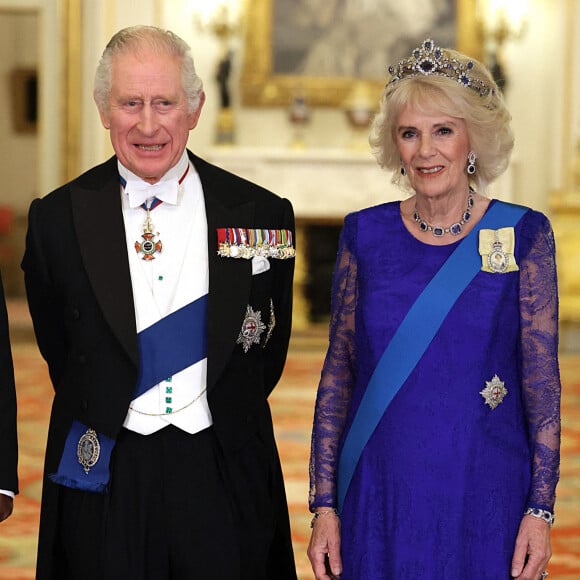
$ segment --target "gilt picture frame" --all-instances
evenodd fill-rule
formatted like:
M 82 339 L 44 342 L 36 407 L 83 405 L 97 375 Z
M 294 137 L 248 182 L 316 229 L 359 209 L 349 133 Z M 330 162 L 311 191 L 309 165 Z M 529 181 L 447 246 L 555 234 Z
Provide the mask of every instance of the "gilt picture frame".
M 419 7 L 414 3 L 402 3 L 398 0 L 246 0 L 244 55 L 241 79 L 242 105 L 252 107 L 288 106 L 298 94 L 311 106 L 338 107 L 344 103 L 355 86 L 363 83 L 368 94 L 377 102 L 381 91 L 388 76 L 387 67 L 404 57 L 425 38 L 430 37 L 440 46 L 453 46 L 475 58 L 481 58 L 481 38 L 476 18 L 476 0 L 419 0 L 426 5 Z

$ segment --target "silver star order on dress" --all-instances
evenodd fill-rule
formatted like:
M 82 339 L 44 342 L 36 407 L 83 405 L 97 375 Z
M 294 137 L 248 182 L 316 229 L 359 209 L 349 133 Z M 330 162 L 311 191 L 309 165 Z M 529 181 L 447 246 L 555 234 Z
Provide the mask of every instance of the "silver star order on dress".
M 486 404 L 493 410 L 503 401 L 508 392 L 503 381 L 501 381 L 499 377 L 496 373 L 490 381 L 486 381 L 486 387 L 479 393 L 484 399 Z

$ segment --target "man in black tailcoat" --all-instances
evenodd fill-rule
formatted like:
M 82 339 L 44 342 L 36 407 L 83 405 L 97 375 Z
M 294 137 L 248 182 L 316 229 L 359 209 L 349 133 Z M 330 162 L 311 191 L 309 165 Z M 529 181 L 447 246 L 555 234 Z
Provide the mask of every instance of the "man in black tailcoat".
M 142 25 L 118 32 L 106 47 L 96 73 L 94 96 L 104 128 L 108 129 L 116 156 L 31 204 L 26 250 L 23 262 L 28 299 L 39 347 L 47 362 L 55 392 L 47 445 L 37 571 L 37 580 L 164 580 L 295 579 L 287 505 L 267 398 L 282 374 L 290 333 L 292 296 L 294 219 L 290 202 L 206 162 L 185 149 L 189 133 L 197 124 L 205 97 L 187 45 L 173 33 Z

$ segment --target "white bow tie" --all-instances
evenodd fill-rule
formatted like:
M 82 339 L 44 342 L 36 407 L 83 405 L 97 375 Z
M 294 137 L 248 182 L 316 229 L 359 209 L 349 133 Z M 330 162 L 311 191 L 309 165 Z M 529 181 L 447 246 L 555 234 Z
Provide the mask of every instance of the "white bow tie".
M 144 182 L 136 181 L 128 181 L 125 187 L 125 191 L 128 195 L 129 207 L 134 208 L 139 207 L 148 200 L 155 197 L 164 202 L 176 205 L 178 201 L 179 189 L 180 185 L 178 179 L 174 179 L 164 180 L 151 185 Z

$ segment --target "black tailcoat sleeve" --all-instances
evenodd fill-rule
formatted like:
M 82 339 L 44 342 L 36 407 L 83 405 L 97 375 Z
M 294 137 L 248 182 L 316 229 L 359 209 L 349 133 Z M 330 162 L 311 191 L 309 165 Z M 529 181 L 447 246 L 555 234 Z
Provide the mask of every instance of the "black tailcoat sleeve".
M 3 285 L 0 277 L 0 488 L 18 493 L 17 465 L 18 453 L 17 449 L 16 400 L 13 364 L 10 343 L 8 320 Z

